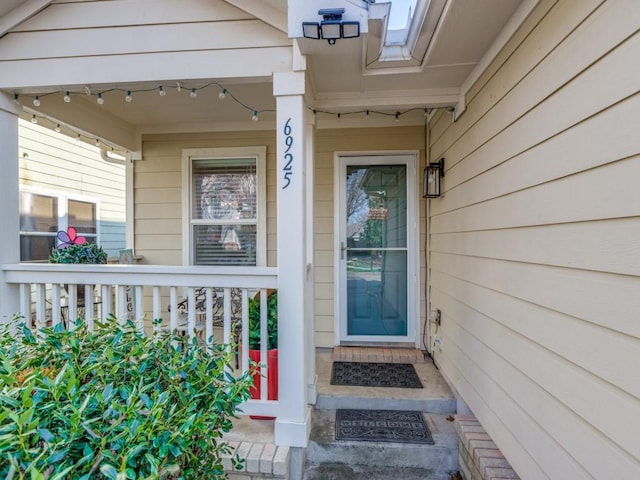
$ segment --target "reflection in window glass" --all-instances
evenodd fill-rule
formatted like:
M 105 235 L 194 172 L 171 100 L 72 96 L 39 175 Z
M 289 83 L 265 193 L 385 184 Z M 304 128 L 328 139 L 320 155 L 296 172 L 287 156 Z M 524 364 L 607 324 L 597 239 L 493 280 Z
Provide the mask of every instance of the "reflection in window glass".
M 76 228 L 80 235 L 95 234 L 97 233 L 96 211 L 96 207 L 95 203 L 73 200 L 68 200 L 68 225 L 76 227 Z

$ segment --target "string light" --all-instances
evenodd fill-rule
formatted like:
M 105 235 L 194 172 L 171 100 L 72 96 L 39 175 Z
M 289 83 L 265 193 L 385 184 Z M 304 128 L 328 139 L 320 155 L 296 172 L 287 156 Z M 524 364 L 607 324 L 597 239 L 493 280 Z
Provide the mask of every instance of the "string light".
M 56 129 L 54 129 L 56 133 L 60 133 L 61 131 L 61 127 L 59 123 L 58 123 L 55 128 Z
M 251 121 L 259 121 L 260 114 L 266 112 L 275 112 L 275 109 L 256 109 L 237 98 L 226 87 L 214 81 L 204 85 L 193 87 L 186 87 L 178 81 L 172 85 L 157 85 L 156 87 L 136 89 L 124 89 L 117 87 L 106 89 L 92 94 L 88 86 L 84 86 L 84 93 L 91 96 L 95 95 L 98 102 L 102 104 L 105 99 L 104 95 L 109 92 L 118 91 L 125 93 L 124 100 L 128 103 L 133 101 L 133 93 L 140 92 L 150 92 L 157 91 L 160 96 L 166 96 L 167 90 L 173 88 L 177 91 L 181 91 L 183 87 L 188 89 L 192 98 L 197 96 L 198 91 L 213 86 L 217 86 L 220 90 L 218 96 L 220 100 L 224 100 L 228 95 L 235 102 L 251 112 Z M 328 115 L 339 121 L 345 116 L 349 116 L 358 115 L 362 118 L 370 118 L 374 116 L 393 117 L 398 123 L 401 117 L 413 111 L 419 111 L 427 116 L 431 113 L 431 109 L 420 107 L 411 108 L 407 110 L 392 112 L 367 109 L 352 111 L 334 112 L 322 110 L 307 106 L 307 108 L 313 112 L 314 118 L 324 115 Z M 36 104 L 43 97 L 52 94 L 59 94 L 56 92 L 39 94 L 33 97 L 29 96 Z M 70 99 L 72 95 L 81 93 L 66 90 L 64 95 Z M 14 94 L 14 101 L 18 102 L 18 93 Z
M 37 107 L 39 107 L 41 104 L 39 96 L 36 95 L 33 101 L 33 105 Z
M 424 111 L 427 116 L 431 113 L 431 109 L 426 109 L 423 107 L 416 107 L 408 109 L 404 111 L 389 112 L 385 111 L 370 110 L 370 109 L 345 112 L 334 112 L 323 110 L 319 110 L 309 106 L 306 107 L 313 112 L 314 116 L 324 114 L 335 118 L 338 120 L 345 116 L 361 115 L 365 118 L 371 118 L 375 115 L 386 117 L 393 117 L 395 121 L 399 122 L 400 118 L 412 112 L 417 111 L 423 112 Z
M 31 119 L 31 123 L 36 124 L 38 123 L 38 120 L 35 114 L 33 114 Z
M 120 91 L 125 93 L 124 98 L 125 102 L 130 103 L 133 99 L 133 93 L 157 91 L 160 96 L 166 96 L 168 88 L 175 88 L 178 92 L 182 90 L 184 86 L 180 82 L 176 82 L 175 86 L 159 85 L 157 87 L 134 90 L 129 89 L 125 90 L 118 87 L 103 90 L 99 92 L 92 93 L 89 86 L 84 86 L 83 93 L 88 96 L 95 96 L 98 104 L 103 105 L 105 101 L 105 94 L 114 91 Z M 212 86 L 216 86 L 221 89 L 217 96 L 222 100 L 228 96 L 241 106 L 251 112 L 251 117 L 253 121 L 258 121 L 259 115 L 264 112 L 271 112 L 275 113 L 275 109 L 255 109 L 251 106 L 246 104 L 236 97 L 226 88 L 214 81 L 199 87 L 189 87 L 190 98 L 198 98 L 198 91 Z M 72 95 L 82 93 L 66 90 L 63 98 L 66 103 L 70 103 Z M 31 97 L 34 103 L 38 105 L 42 97 L 58 92 L 46 93 Z M 19 105 L 17 92 L 14 96 L 14 101 Z

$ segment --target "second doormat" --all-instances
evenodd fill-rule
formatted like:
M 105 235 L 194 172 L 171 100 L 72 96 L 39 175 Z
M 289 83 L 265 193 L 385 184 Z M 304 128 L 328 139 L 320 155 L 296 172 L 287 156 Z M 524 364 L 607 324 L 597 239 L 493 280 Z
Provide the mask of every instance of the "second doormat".
M 417 411 L 377 410 L 336 410 L 335 440 L 347 440 L 425 444 L 434 445 L 434 440 L 425 422 L 422 413 Z
M 331 385 L 354 386 L 379 387 L 402 388 L 423 388 L 413 364 L 376 363 L 355 362 L 333 362 L 331 378 Z

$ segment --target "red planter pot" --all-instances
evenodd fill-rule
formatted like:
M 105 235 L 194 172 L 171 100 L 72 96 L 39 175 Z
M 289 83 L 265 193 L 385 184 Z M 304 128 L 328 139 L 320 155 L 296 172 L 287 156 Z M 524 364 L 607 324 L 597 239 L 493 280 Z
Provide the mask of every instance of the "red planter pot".
M 268 391 L 267 398 L 269 400 L 278 400 L 278 349 L 272 349 L 268 350 L 267 361 L 267 387 Z M 262 368 L 259 368 L 257 373 L 253 375 L 254 386 L 250 390 L 252 400 L 253 399 L 261 399 L 261 382 Z M 259 364 L 261 363 L 261 359 L 260 350 L 249 349 L 248 355 L 250 360 Z M 254 419 L 271 419 L 275 417 L 252 416 L 250 417 Z

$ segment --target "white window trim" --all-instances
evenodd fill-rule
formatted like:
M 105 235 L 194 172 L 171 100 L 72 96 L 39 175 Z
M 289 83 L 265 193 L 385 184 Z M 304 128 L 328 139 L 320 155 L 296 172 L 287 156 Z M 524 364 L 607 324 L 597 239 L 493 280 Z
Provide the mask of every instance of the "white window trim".
M 212 159 L 255 158 L 257 174 L 257 237 L 256 266 L 266 266 L 267 254 L 266 249 L 267 231 L 266 178 L 266 146 L 251 146 L 250 147 L 204 148 L 183 149 L 182 154 L 182 261 L 184 266 L 193 265 L 193 255 L 191 237 L 191 187 L 192 161 L 200 159 Z

